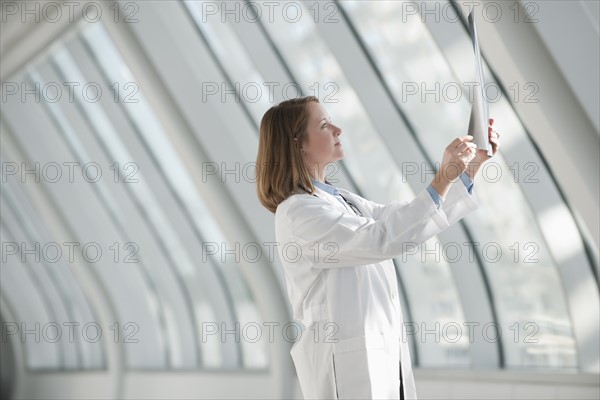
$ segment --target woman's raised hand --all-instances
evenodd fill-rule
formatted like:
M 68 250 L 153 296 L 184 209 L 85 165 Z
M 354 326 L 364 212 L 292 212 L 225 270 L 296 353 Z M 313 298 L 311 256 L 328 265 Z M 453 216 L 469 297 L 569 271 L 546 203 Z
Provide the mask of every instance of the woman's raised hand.
M 431 184 L 441 197 L 444 199 L 451 186 L 457 179 L 467 168 L 470 162 L 474 159 L 477 149 L 476 145 L 472 143 L 473 137 L 470 135 L 455 138 L 445 149 L 441 165 L 434 178 Z
M 477 147 L 475 143 L 472 143 L 473 138 L 470 134 L 465 136 L 458 137 L 451 142 L 445 149 L 439 172 L 441 172 L 443 179 L 447 181 L 453 181 L 461 175 L 466 169 L 469 164 L 476 156 Z
M 489 161 L 486 149 L 478 149 L 476 144 L 472 142 L 474 137 L 470 135 L 466 135 L 455 139 L 446 147 L 444 152 L 441 166 L 431 184 L 438 193 L 444 198 L 448 192 L 450 187 L 465 170 L 472 181 L 485 161 Z M 493 130 L 494 119 L 490 118 L 488 128 L 488 135 L 492 150 L 494 156 L 499 148 L 499 133 Z

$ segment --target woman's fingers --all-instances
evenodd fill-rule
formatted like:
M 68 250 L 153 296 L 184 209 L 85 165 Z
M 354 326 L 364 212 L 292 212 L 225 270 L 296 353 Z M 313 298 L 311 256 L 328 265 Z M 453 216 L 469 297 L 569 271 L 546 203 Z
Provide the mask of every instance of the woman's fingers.
M 490 142 L 492 146 L 493 154 L 497 154 L 496 153 L 499 147 L 499 142 L 498 137 L 494 136 L 492 137 L 490 137 Z
M 451 148 L 455 148 L 461 145 L 466 142 L 472 141 L 473 140 L 473 136 L 469 135 L 465 135 L 467 136 L 458 137 L 453 140 L 450 144 L 449 147 Z
M 474 149 L 478 146 L 474 143 L 470 142 L 463 142 L 457 147 L 460 151 L 464 151 L 468 149 Z
M 475 144 L 471 142 L 474 138 L 470 135 L 468 135 L 461 138 L 457 138 L 453 141 L 451 145 L 453 144 L 455 148 L 464 148 L 471 145 Z

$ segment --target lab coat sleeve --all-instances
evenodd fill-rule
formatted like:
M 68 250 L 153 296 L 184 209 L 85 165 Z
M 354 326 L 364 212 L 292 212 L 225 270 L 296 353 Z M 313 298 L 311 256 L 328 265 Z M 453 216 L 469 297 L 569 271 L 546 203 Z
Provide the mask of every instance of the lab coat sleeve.
M 285 229 L 289 231 L 288 237 L 298 246 L 302 257 L 316 268 L 332 268 L 349 267 L 370 264 L 397 257 L 407 250 L 426 241 L 448 227 L 449 223 L 446 215 L 443 210 L 438 210 L 434 201 L 426 190 L 422 190 L 411 202 L 393 202 L 382 209 L 378 219 L 363 217 L 340 211 L 325 200 L 314 196 L 306 196 L 302 200 L 296 199 L 287 205 L 282 222 L 286 224 Z
M 479 208 L 479 201 L 472 186 L 470 194 L 464 183 L 458 180 L 451 185 L 442 203 L 441 209 L 445 215 L 449 225 L 452 225 L 464 217 L 471 212 Z M 371 210 L 374 220 L 380 219 L 382 215 L 385 215 L 387 209 L 390 205 L 379 204 L 360 197 L 361 204 L 366 204 Z
M 452 184 L 443 202 L 442 209 L 446 216 L 450 225 L 452 225 L 456 222 L 464 217 L 472 211 L 479 207 L 479 202 L 474 190 L 469 194 L 467 187 L 461 182 L 459 181 Z

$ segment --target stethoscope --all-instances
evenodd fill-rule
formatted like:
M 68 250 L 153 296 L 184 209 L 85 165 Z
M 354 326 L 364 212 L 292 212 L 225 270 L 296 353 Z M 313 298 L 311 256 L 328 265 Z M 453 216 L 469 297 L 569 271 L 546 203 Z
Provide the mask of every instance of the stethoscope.
M 340 194 L 339 194 L 349 207 L 359 216 L 363 216 L 361 212 L 355 205 Z

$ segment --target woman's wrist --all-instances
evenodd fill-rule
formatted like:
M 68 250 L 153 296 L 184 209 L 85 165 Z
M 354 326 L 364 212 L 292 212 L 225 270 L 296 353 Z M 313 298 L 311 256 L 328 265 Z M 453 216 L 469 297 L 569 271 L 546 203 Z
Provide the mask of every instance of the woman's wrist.
M 431 186 L 435 189 L 444 200 L 448 192 L 453 182 L 453 181 L 448 179 L 445 173 L 440 169 L 436 174 L 432 182 L 431 181 Z

